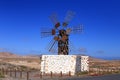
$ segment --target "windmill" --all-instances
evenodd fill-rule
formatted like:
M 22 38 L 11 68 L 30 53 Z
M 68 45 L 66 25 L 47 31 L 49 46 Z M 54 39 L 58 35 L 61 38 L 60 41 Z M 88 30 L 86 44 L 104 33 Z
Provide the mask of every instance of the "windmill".
M 54 26 L 52 29 L 44 28 L 46 29 L 42 28 L 41 31 L 41 37 L 44 37 L 51 36 L 52 34 L 53 38 L 53 39 L 49 44 L 48 48 L 49 52 L 54 52 L 56 49 L 58 52 L 57 51 L 58 55 L 68 55 L 70 50 L 69 48 L 70 46 L 69 41 L 69 37 L 70 33 L 81 33 L 83 29 L 83 25 L 74 26 L 72 27 L 68 27 L 69 22 L 72 20 L 75 15 L 75 13 L 71 11 L 68 11 L 66 15 L 62 24 L 62 26 L 58 20 L 57 15 L 55 14 L 53 14 L 49 17 L 52 22 Z

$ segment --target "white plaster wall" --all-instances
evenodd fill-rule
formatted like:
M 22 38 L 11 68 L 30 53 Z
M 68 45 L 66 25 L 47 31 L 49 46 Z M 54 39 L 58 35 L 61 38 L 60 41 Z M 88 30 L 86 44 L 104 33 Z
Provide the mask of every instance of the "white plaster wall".
M 81 71 L 89 71 L 89 57 L 87 56 L 81 56 Z
M 81 71 L 85 71 L 89 68 L 85 66 L 89 65 L 87 63 L 86 65 L 88 58 L 87 60 L 88 57 L 87 56 L 83 56 L 69 55 L 42 55 L 41 68 L 41 72 L 50 73 L 51 71 L 55 73 L 60 73 L 62 70 L 62 74 L 63 73 L 67 74 L 70 70 L 71 74 L 72 75 L 73 75 L 77 72 Z

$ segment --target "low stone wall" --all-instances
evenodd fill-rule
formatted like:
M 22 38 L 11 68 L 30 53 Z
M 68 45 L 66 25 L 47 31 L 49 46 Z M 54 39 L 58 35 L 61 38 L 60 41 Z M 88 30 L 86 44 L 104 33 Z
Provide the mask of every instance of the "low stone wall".
M 52 71 L 54 73 L 59 74 L 61 72 L 64 74 L 69 74 L 67 73 L 71 72 L 71 75 L 75 75 L 76 72 L 84 71 L 88 71 L 89 70 L 88 61 L 88 56 L 84 56 L 70 55 L 42 55 L 41 66 L 41 72 L 44 73 L 44 72 L 48 74 Z

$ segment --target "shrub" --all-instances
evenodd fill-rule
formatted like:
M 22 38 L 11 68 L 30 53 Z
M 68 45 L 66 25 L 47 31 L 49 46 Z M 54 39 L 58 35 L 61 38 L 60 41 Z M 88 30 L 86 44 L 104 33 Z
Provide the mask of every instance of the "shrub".
M 5 77 L 1 72 L 0 74 L 0 78 L 5 78 Z
M 83 71 L 85 72 L 79 72 L 75 74 L 77 75 L 85 75 L 89 73 L 88 71 Z

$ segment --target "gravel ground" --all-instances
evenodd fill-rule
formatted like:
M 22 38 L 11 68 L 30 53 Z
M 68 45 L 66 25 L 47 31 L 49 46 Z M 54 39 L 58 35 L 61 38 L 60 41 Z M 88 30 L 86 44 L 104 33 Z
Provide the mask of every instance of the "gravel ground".
M 94 76 L 93 78 L 93 76 L 79 77 L 62 77 L 64 78 L 57 77 L 53 78 L 45 77 L 41 79 L 39 78 L 32 78 L 28 80 L 120 80 L 120 74 L 113 74 L 111 75 L 98 76 Z M 0 80 L 27 80 L 24 78 L 20 79 L 16 78 L 12 78 L 8 77 L 9 78 L 0 78 Z
M 110 75 L 106 75 L 102 76 L 97 76 L 91 77 L 93 76 L 81 78 L 77 77 L 71 78 L 61 79 L 64 80 L 120 80 L 120 74 L 114 74 Z

